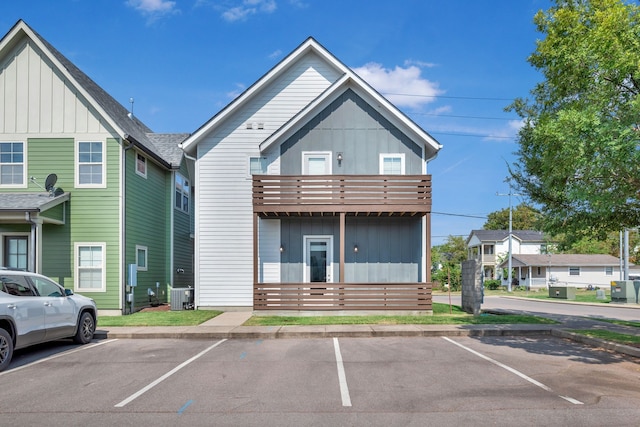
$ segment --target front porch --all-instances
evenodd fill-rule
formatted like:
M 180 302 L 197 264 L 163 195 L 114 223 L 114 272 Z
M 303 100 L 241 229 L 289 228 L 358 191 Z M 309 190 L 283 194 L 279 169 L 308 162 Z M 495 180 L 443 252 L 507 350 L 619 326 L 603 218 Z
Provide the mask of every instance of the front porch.
M 253 238 L 254 263 L 253 267 L 254 297 L 254 310 L 277 311 L 382 311 L 427 312 L 432 310 L 430 266 L 430 246 L 431 177 L 427 175 L 303 175 L 299 176 L 257 175 L 253 177 L 253 207 L 254 215 Z M 259 279 L 259 219 L 279 219 L 286 221 L 293 218 L 334 218 L 338 223 L 336 230 L 337 248 L 337 281 L 328 276 L 320 280 L 307 277 L 300 282 L 263 283 Z M 400 222 L 404 216 L 419 224 L 424 233 L 420 237 L 421 280 L 415 281 L 394 280 L 390 277 L 370 282 L 345 281 L 346 257 L 354 258 L 352 253 L 347 254 L 346 237 L 348 233 L 347 218 L 379 218 L 383 224 L 386 217 Z M 357 245 L 351 250 L 358 252 Z

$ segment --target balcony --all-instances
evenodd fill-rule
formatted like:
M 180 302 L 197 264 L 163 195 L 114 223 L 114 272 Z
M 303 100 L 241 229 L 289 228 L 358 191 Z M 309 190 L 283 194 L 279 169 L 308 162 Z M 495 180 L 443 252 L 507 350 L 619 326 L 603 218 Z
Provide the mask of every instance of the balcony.
M 425 215 L 431 211 L 431 175 L 254 175 L 253 180 L 253 211 L 263 217 L 333 215 L 341 213 L 353 215 L 401 216 L 410 215 Z

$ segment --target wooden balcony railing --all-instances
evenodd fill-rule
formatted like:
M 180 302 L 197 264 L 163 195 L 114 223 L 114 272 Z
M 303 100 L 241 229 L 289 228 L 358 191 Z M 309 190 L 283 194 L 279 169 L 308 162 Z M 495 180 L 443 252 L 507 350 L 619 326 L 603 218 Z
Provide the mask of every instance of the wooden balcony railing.
M 426 311 L 432 310 L 432 283 L 255 283 L 254 288 L 254 310 L 273 310 L 294 311 L 301 310 L 305 311 L 374 310 Z
M 431 175 L 425 175 L 254 175 L 253 180 L 253 202 L 254 212 L 263 214 L 296 213 L 341 212 L 363 213 L 380 212 L 416 214 L 425 214 L 431 211 Z

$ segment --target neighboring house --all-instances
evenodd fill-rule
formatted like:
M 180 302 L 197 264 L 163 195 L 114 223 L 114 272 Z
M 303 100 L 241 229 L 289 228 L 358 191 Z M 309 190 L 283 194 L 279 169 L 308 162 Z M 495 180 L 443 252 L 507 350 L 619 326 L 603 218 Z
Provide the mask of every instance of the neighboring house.
M 134 306 L 148 305 L 150 292 L 157 293 L 160 299 L 166 301 L 169 286 L 185 287 L 193 284 L 192 267 L 192 211 L 193 191 L 187 160 L 177 145 L 188 136 L 155 134 L 123 107 L 23 21 L 18 21 L 0 41 L 0 222 L 0 264 L 45 274 L 66 287 L 93 298 L 101 312 L 122 313 L 132 306 L 127 297 L 128 266 L 133 264 L 137 273 Z
M 592 286 L 609 286 L 611 281 L 620 280 L 620 259 L 610 255 L 590 254 L 529 254 L 525 255 L 513 255 L 512 260 L 512 267 L 517 272 L 512 276 L 519 279 L 519 286 L 524 286 L 528 289 L 543 288 L 551 285 L 585 287 Z M 507 260 L 498 267 L 507 269 Z
M 195 235 L 196 306 L 203 307 L 297 310 L 377 309 L 431 310 L 430 242 L 431 180 L 426 167 L 442 146 L 312 38 L 308 39 L 277 65 L 182 143 L 182 148 L 195 159 L 196 202 Z
M 501 277 L 497 269 L 499 264 L 508 257 L 509 249 L 509 234 L 508 230 L 472 230 L 466 242 L 468 250 L 468 259 L 474 259 L 480 262 L 486 279 L 497 279 Z M 542 232 L 530 230 L 512 230 L 512 254 L 540 254 L 546 252 L 548 241 L 545 237 Z

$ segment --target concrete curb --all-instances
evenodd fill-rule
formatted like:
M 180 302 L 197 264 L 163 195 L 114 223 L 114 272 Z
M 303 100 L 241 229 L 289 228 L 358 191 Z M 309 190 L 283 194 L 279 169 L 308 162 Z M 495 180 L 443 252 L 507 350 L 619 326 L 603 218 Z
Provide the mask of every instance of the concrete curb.
M 552 329 L 552 335 L 558 337 L 569 339 L 573 341 L 592 346 L 602 348 L 606 350 L 640 358 L 640 348 L 621 344 L 601 339 L 590 337 L 580 334 L 561 329 Z

